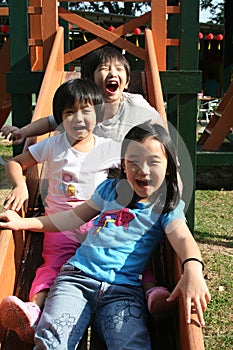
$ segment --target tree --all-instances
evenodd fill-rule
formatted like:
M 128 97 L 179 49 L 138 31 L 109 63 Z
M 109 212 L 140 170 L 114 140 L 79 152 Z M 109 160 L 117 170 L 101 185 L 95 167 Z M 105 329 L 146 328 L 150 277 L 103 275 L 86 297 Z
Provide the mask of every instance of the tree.
M 211 15 L 211 19 L 206 23 L 209 23 L 224 24 L 224 0 L 200 0 L 200 4 L 201 10 L 205 10 L 208 9 Z
M 69 2 L 69 6 L 71 10 L 88 11 L 93 12 L 106 13 L 124 15 L 134 15 L 138 12 L 143 13 L 149 10 L 150 10 L 150 3 L 130 2 L 83 2 L 79 3 L 73 2 Z
M 78 3 L 76 2 L 70 2 L 68 7 L 72 10 L 86 11 L 103 13 L 107 13 L 123 15 L 135 15 L 135 13 L 143 13 L 150 10 L 150 2 L 143 3 L 139 2 L 84 2 L 86 1 Z M 224 24 L 224 1 L 228 0 L 199 0 L 200 4 L 201 10 L 210 10 L 211 18 L 208 23 Z M 9 1 L 7 0 L 0 0 L 0 5 L 7 5 Z

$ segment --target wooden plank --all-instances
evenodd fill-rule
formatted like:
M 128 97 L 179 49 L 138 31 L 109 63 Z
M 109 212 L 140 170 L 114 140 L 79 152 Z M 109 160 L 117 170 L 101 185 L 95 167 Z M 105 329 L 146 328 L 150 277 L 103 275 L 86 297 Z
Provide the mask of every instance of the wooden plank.
M 166 121 L 166 115 L 161 84 L 158 67 L 156 53 L 155 54 L 154 42 L 152 32 L 150 29 L 146 29 L 145 34 L 146 46 L 146 50 L 147 54 L 145 62 L 147 80 L 148 90 L 148 96 L 150 104 L 155 107 L 158 112 L 162 118 Z
M 0 16 L 8 16 L 9 15 L 9 11 L 8 7 L 0 7 Z
M 31 49 L 31 64 L 32 70 L 45 70 L 49 59 L 50 53 L 58 25 L 58 15 L 57 2 L 54 0 L 47 1 L 43 1 L 43 7 L 42 4 L 42 0 L 30 0 L 30 6 L 28 7 L 28 11 L 30 18 L 30 45 L 41 45 L 41 40 L 43 43 L 43 49 L 39 49 L 35 47 Z
M 233 96 L 232 96 L 226 107 L 223 112 L 221 117 L 217 117 L 216 120 L 216 124 L 212 130 L 209 136 L 203 146 L 203 149 L 207 151 L 213 151 L 218 150 L 229 132 L 233 126 Z
M 232 83 L 223 97 L 208 124 L 205 128 L 199 140 L 198 141 L 198 145 L 203 145 L 203 149 L 207 151 L 215 151 L 219 149 L 223 142 L 226 137 L 230 131 L 233 125 L 233 83 Z
M 233 94 L 233 80 L 231 84 L 224 95 L 217 108 L 215 112 L 215 113 L 217 116 L 221 116 L 223 113 L 228 104 L 230 99 L 232 98 Z
M 0 301 L 6 296 L 14 293 L 14 289 L 16 273 L 16 268 L 14 258 L 14 241 L 12 231 L 8 230 L 3 230 L 1 231 L 0 232 L 0 257 L 1 255 L 0 264 L 0 286 L 1 284 L 0 293 Z
M 37 93 L 40 89 L 43 80 L 44 74 L 44 72 L 33 72 L 27 71 L 29 72 L 17 72 L 13 73 L 11 72 L 7 74 L 7 87 L 8 91 L 12 94 L 26 94 Z
M 197 153 L 197 166 L 200 167 L 207 167 L 226 166 L 232 166 L 233 162 L 233 150 L 225 151 L 225 152 L 221 150 L 222 151 L 217 152 L 199 151 Z
M 168 70 L 165 72 L 160 72 L 160 76 L 164 93 L 167 94 L 173 94 L 177 95 L 182 94 L 186 95 L 187 94 L 195 94 L 199 91 L 201 82 L 201 72 L 197 70 L 192 70 L 180 71 L 172 70 L 168 71 Z
M 151 2 L 151 29 L 153 33 L 153 37 L 155 50 L 158 64 L 159 71 L 165 71 L 166 69 L 166 39 L 167 35 L 166 14 L 166 9 L 167 0 L 155 0 Z
M 43 45 L 42 34 L 42 1 L 40 0 L 30 0 L 30 5 L 28 8 L 29 19 L 30 23 L 29 32 L 29 42 L 28 40 L 29 45 L 37 46 L 39 42 L 36 42 L 36 40 L 40 40 L 41 41 Z M 30 47 L 30 53 L 31 67 L 32 71 L 37 70 L 43 70 L 43 50 L 42 48 L 38 49 L 37 47 Z

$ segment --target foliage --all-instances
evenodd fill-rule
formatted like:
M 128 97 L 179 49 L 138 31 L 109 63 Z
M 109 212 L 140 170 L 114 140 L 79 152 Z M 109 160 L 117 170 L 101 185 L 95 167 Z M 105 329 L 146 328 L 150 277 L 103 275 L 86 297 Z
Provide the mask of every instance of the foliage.
M 143 13 L 147 11 L 145 10 L 150 10 L 150 4 L 149 2 L 145 3 L 137 2 L 82 2 L 78 3 L 74 2 L 70 2 L 69 5 L 70 9 L 72 10 L 87 11 L 91 12 L 108 13 L 122 15 L 135 15 L 136 12 Z
M 69 8 L 72 10 L 76 10 L 90 12 L 108 13 L 122 15 L 135 15 L 135 13 L 143 13 L 150 10 L 151 6 L 150 7 L 150 2 L 143 3 L 139 2 L 87 2 L 69 2 Z M 208 21 L 209 23 L 224 24 L 224 2 L 229 0 L 199 0 L 200 4 L 201 10 L 209 9 L 211 16 L 211 20 Z M 9 2 L 9 0 L 0 0 L 0 5 L 7 5 Z
M 200 0 L 200 6 L 201 10 L 209 10 L 211 17 L 211 19 L 206 23 L 224 24 L 224 2 L 228 0 Z

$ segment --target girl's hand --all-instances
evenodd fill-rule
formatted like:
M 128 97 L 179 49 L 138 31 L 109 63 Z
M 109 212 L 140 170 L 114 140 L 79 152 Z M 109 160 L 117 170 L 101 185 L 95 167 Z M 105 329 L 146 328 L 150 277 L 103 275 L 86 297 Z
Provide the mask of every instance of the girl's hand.
M 15 211 L 9 210 L 3 213 L 0 213 L 0 229 L 8 229 L 16 231 L 22 229 L 23 223 L 23 218 L 20 217 Z
M 10 140 L 8 141 L 12 141 L 13 145 L 17 145 L 23 143 L 26 137 L 25 136 L 22 129 L 19 129 L 19 128 L 15 126 L 6 125 L 1 128 L 1 133 L 4 138 Z
M 24 208 L 27 212 L 29 193 L 28 195 L 28 190 L 25 182 L 23 181 L 21 185 L 14 188 L 12 190 L 7 196 L 4 202 L 4 209 L 8 210 L 9 209 L 16 211 L 19 211 L 22 207 L 24 203 Z
M 170 296 L 167 300 L 169 302 L 173 301 L 181 294 L 184 304 L 185 311 L 185 315 L 187 323 L 191 323 L 191 312 L 192 304 L 195 308 L 201 326 L 205 325 L 203 314 L 207 307 L 207 303 L 210 302 L 211 298 L 209 291 L 203 276 L 201 272 L 195 270 L 191 271 L 186 270 L 183 275 L 172 292 Z

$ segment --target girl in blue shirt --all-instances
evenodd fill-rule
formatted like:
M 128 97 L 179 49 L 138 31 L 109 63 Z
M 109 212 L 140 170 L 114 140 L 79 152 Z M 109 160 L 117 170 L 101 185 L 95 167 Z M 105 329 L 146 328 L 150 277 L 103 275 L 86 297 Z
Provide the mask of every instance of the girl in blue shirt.
M 141 276 L 144 271 L 148 258 L 159 243 L 165 234 L 181 261 L 183 268 L 183 274 L 167 301 L 171 302 L 180 296 L 184 299 L 186 321 L 190 324 L 191 305 L 194 305 L 200 324 L 204 325 L 203 314 L 211 297 L 202 274 L 203 264 L 200 251 L 186 224 L 183 211 L 184 205 L 180 198 L 177 182 L 176 155 L 172 141 L 165 129 L 155 124 L 145 123 L 131 129 L 123 140 L 121 156 L 121 175 L 119 179 L 108 179 L 98 186 L 90 200 L 72 210 L 43 217 L 22 218 L 10 210 L 0 215 L 0 227 L 16 230 L 24 229 L 36 231 L 61 231 L 75 228 L 95 217 L 95 221 L 84 242 L 73 257 L 63 267 L 48 295 L 42 315 L 36 329 L 34 349 L 75 350 L 90 323 L 103 339 L 110 350 L 130 349 L 151 349 L 150 339 L 147 327 L 144 296 L 141 283 Z

